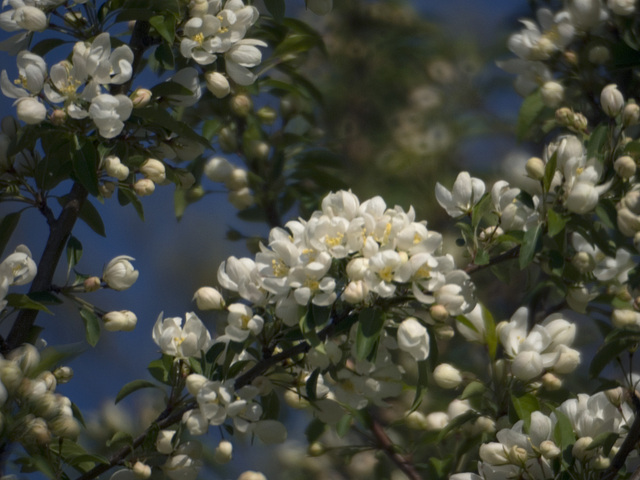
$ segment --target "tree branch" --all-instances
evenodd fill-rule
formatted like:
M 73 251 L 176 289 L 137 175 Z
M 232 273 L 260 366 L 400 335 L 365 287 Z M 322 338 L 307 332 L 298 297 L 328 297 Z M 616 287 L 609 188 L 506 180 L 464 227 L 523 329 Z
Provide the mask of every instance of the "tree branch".
M 371 430 L 376 440 L 378 448 L 380 448 L 401 471 L 411 480 L 422 480 L 422 477 L 409 458 L 400 454 L 380 423 L 374 418 L 372 417 Z
M 79 216 L 80 210 L 89 193 L 80 183 L 74 183 L 61 212 L 58 218 L 50 224 L 50 233 L 44 250 L 38 265 L 38 270 L 29 290 L 30 293 L 46 291 L 50 289 L 55 271 L 67 240 Z M 24 309 L 19 314 L 9 333 L 6 341 L 2 346 L 2 353 L 6 353 L 30 340 L 31 331 L 38 314 L 38 310 Z
M 472 264 L 468 265 L 464 270 L 467 274 L 472 274 L 500 263 L 509 260 L 517 258 L 520 252 L 520 245 L 517 245 L 509 250 L 495 257 L 491 258 L 487 264 L 480 265 Z
M 175 410 L 168 406 L 144 432 L 134 439 L 132 443 L 123 447 L 110 458 L 108 464 L 98 464 L 92 469 L 77 478 L 77 480 L 90 480 L 95 478 L 114 467 L 122 463 L 129 454 L 142 444 L 149 434 L 151 430 L 155 428 L 164 429 L 172 425 L 181 419 L 185 412 L 189 411 L 197 406 L 195 402 L 190 402 Z

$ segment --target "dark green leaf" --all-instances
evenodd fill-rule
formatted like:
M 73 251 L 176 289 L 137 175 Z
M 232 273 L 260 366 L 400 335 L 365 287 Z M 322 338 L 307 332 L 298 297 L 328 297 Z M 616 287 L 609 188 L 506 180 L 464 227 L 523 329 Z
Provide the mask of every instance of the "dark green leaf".
M 197 133 L 185 123 L 177 120 L 159 105 L 155 104 L 147 107 L 134 110 L 134 115 L 144 120 L 151 125 L 159 125 L 168 131 L 190 140 L 196 141 L 207 148 L 211 148 L 209 141 Z
M 381 311 L 374 308 L 369 308 L 360 312 L 358 319 L 358 324 L 356 338 L 356 358 L 360 360 L 371 358 L 375 353 L 380 335 L 384 326 L 385 318 Z
M 309 444 L 311 444 L 315 442 L 319 439 L 326 429 L 326 424 L 319 419 L 315 418 L 310 422 L 305 430 L 305 435 Z
M 96 345 L 99 339 L 101 331 L 100 326 L 100 320 L 98 316 L 92 311 L 87 308 L 82 307 L 79 312 L 84 322 L 85 326 L 86 340 L 92 347 Z
M 317 400 L 317 395 L 316 390 L 318 377 L 320 373 L 320 368 L 316 368 L 309 376 L 306 382 L 305 386 L 306 394 L 309 400 L 313 401 Z
M 67 242 L 66 249 L 67 263 L 68 261 L 67 278 L 74 266 L 78 263 L 82 256 L 83 248 L 82 250 L 82 245 L 78 239 L 74 236 L 70 236 Z
M 609 126 L 606 124 L 601 124 L 593 131 L 588 142 L 587 147 L 587 158 L 591 159 L 594 158 L 603 159 L 602 151 L 608 141 L 609 133 Z
M 147 368 L 152 377 L 164 384 L 171 385 L 171 373 L 173 366 L 173 357 L 164 354 L 161 358 L 154 360 L 150 362 Z
M 50 39 L 45 39 L 37 43 L 37 44 L 30 48 L 31 52 L 42 57 L 52 50 L 57 47 L 71 42 L 58 38 L 48 38 Z
M 555 175 L 557 163 L 557 153 L 555 151 L 547 163 L 545 167 L 545 172 L 543 178 L 543 184 L 544 192 L 549 192 L 550 187 L 553 179 Z
M 142 204 L 136 194 L 130 190 L 126 188 L 118 188 L 118 200 L 121 205 L 126 205 L 131 203 L 139 217 L 144 222 L 144 212 Z
M 494 318 L 491 312 L 482 304 L 482 311 L 484 324 L 485 334 L 485 339 L 487 343 L 488 351 L 491 359 L 494 360 L 496 356 L 497 347 L 498 343 L 498 337 Z
M 522 140 L 527 138 L 540 114 L 544 111 L 545 106 L 542 100 L 542 96 L 539 90 L 537 90 L 525 98 L 520 109 L 516 127 L 516 133 L 519 140 Z
M 3 253 L 13 233 L 19 222 L 21 212 L 15 212 L 5 215 L 0 222 L 0 256 Z
M 566 415 L 557 409 L 554 410 L 557 420 L 553 434 L 555 443 L 559 446 L 561 450 L 565 450 L 570 445 L 574 443 L 576 439 L 574 431 L 570 421 Z
M 106 446 L 109 447 L 117 445 L 131 445 L 133 442 L 133 437 L 128 433 L 121 431 L 119 431 L 114 434 L 112 438 L 106 442 Z
M 479 225 L 481 221 L 487 214 L 491 212 L 493 208 L 493 204 L 492 199 L 490 194 L 485 194 L 477 204 L 473 207 L 472 212 L 472 219 L 471 223 L 473 230 Z
M 548 232 L 549 236 L 553 237 L 562 232 L 567 222 L 569 221 L 570 217 L 559 215 L 555 210 L 551 209 L 548 212 Z
M 524 420 L 525 431 L 528 431 L 531 420 L 531 414 L 535 411 L 540 411 L 540 405 L 537 398 L 532 394 L 528 393 L 518 397 L 513 394 L 511 396 L 511 400 L 519 419 Z
M 589 368 L 589 372 L 592 377 L 597 377 L 604 368 L 614 359 L 623 353 L 629 348 L 635 346 L 640 340 L 640 334 L 636 332 L 622 332 L 625 334 L 620 336 L 616 335 L 599 348 L 592 360 Z
M 123 386 L 117 395 L 115 399 L 116 404 L 130 394 L 138 390 L 148 388 L 159 388 L 159 386 L 151 382 L 143 380 L 135 380 L 130 382 Z
M 521 270 L 528 266 L 532 261 L 538 249 L 543 229 L 543 224 L 538 224 L 534 227 L 529 229 L 525 233 L 519 256 L 519 266 Z
M 603 452 L 605 456 L 608 456 L 611 449 L 621 435 L 619 433 L 611 432 L 604 432 L 594 437 L 591 443 L 587 446 L 587 450 L 595 449 L 599 447 L 603 447 Z
M 339 437 L 342 438 L 349 432 L 354 417 L 350 414 L 345 414 L 338 422 L 335 427 L 336 432 Z
M 49 314 L 53 313 L 45 306 L 39 302 L 31 298 L 31 294 L 21 294 L 11 293 L 6 296 L 5 299 L 8 305 L 15 308 L 22 309 L 27 309 L 34 310 L 43 311 Z
M 156 30 L 169 44 L 173 43 L 175 35 L 175 18 L 169 16 L 157 15 L 150 18 L 149 22 Z
M 87 189 L 92 196 L 99 196 L 97 169 L 98 165 L 98 158 L 96 150 L 92 143 L 88 140 L 75 136 L 75 148 L 71 153 L 71 157 L 75 179 Z
M 416 390 L 412 404 L 409 410 L 409 413 L 415 411 L 420 405 L 426 389 L 428 383 L 429 371 L 429 364 L 426 360 L 424 361 L 418 361 L 417 363 L 418 377 L 416 386 Z
M 602 198 L 598 203 L 595 209 L 595 213 L 605 226 L 610 229 L 615 230 L 617 226 L 617 211 L 614 203 L 612 200 Z
M 485 265 L 489 264 L 490 260 L 490 256 L 487 250 L 485 250 L 481 248 L 479 248 L 476 253 L 474 260 L 474 264 L 477 265 Z
M 101 236 L 106 237 L 106 233 L 104 224 L 99 212 L 91 202 L 87 199 L 82 205 L 81 210 L 80 208 L 79 218 L 85 222 L 94 232 Z
M 299 322 L 299 326 L 302 333 L 304 337 L 307 341 L 312 347 L 317 347 L 323 343 L 318 336 L 316 331 L 316 327 L 313 315 L 311 308 L 309 308 L 301 318 Z

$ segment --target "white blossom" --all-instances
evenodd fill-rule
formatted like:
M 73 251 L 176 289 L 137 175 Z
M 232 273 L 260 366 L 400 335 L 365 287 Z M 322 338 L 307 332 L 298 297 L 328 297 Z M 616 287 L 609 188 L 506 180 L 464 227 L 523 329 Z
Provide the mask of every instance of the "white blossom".
M 438 182 L 436 185 L 436 198 L 439 204 L 446 210 L 448 215 L 452 217 L 458 217 L 464 214 L 470 213 L 474 205 L 478 203 L 485 191 L 485 186 L 483 181 L 479 179 L 471 177 L 468 172 L 460 172 L 454 183 L 452 191 L 448 190 Z
M 211 335 L 202 322 L 193 312 L 186 313 L 184 326 L 182 323 L 182 317 L 167 318 L 163 320 L 163 313 L 160 314 L 154 326 L 152 336 L 154 341 L 160 348 L 164 354 L 175 357 L 177 359 L 192 357 L 199 357 L 202 351 L 206 352 L 212 344 Z

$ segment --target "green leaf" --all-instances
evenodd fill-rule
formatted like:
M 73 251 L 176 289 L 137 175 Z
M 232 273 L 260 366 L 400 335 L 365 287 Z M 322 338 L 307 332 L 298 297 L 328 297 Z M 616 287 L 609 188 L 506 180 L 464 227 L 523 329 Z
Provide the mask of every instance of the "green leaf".
M 130 394 L 138 390 L 148 388 L 160 388 L 159 386 L 151 382 L 143 380 L 135 380 L 130 382 L 123 386 L 117 395 L 115 399 L 116 404 Z
M 317 395 L 316 390 L 317 386 L 317 382 L 320 372 L 320 368 L 316 368 L 309 376 L 306 382 L 305 386 L 306 394 L 309 400 L 313 401 L 317 400 Z
M 136 194 L 127 188 L 123 188 L 119 187 L 118 190 L 118 200 L 121 205 L 126 205 L 130 203 L 134 208 L 140 219 L 144 222 L 144 212 L 142 204 Z
M 602 151 L 608 141 L 609 133 L 609 126 L 606 124 L 600 124 L 591 134 L 587 146 L 587 159 L 597 158 L 602 162 L 603 156 Z
M 479 248 L 476 253 L 473 264 L 478 265 L 485 265 L 489 264 L 490 260 L 490 256 L 487 250 L 480 248 Z
M 340 438 L 342 438 L 349 432 L 354 417 L 350 414 L 345 414 L 338 422 L 335 427 L 335 431 Z
M 21 212 L 15 212 L 5 215 L 0 222 L 0 256 L 3 253 L 13 233 L 19 222 Z
M 460 427 L 465 424 L 475 420 L 481 415 L 477 412 L 473 411 L 468 411 L 451 419 L 444 429 L 441 430 L 438 436 L 438 442 L 442 441 L 446 437 L 449 432 L 456 431 Z
M 169 44 L 173 44 L 175 35 L 175 18 L 168 16 L 157 15 L 150 18 L 149 22 L 156 30 Z
M 537 398 L 532 394 L 528 393 L 518 397 L 513 394 L 511 396 L 511 400 L 519 419 L 524 420 L 525 431 L 528 431 L 531 420 L 531 414 L 535 411 L 540 411 L 540 405 Z
M 144 108 L 136 109 L 133 115 L 144 120 L 151 125 L 158 125 L 170 132 L 174 133 L 179 136 L 198 142 L 206 148 L 211 148 L 209 141 L 198 134 L 184 122 L 179 121 L 157 104 L 153 104 Z
M 477 204 L 473 207 L 472 212 L 472 216 L 471 225 L 474 230 L 480 223 L 483 217 L 492 211 L 493 207 L 492 199 L 490 194 L 485 194 Z
M 589 372 L 592 377 L 597 377 L 604 368 L 615 358 L 626 351 L 628 348 L 633 347 L 640 341 L 640 334 L 636 332 L 617 330 L 616 335 L 605 341 L 605 344 L 600 347 L 594 356 L 589 367 Z
M 379 338 L 385 323 L 385 318 L 381 311 L 374 308 L 369 308 L 360 312 L 358 319 L 358 324 L 356 336 L 356 358 L 360 360 L 368 359 L 375 355 Z
M 417 362 L 418 377 L 416 386 L 416 390 L 412 404 L 409 410 L 409 414 L 410 413 L 416 410 L 420 405 L 426 389 L 428 381 L 429 373 L 429 362 L 426 360 L 422 361 Z
M 276 22 L 281 23 L 284 18 L 285 14 L 285 0 L 264 0 L 265 5 L 268 11 L 274 18 Z
M 571 444 L 575 443 L 576 438 L 570 421 L 567 416 L 558 409 L 553 409 L 557 419 L 553 434 L 555 443 L 559 446 L 561 450 L 565 450 Z
M 85 325 L 86 340 L 93 348 L 97 343 L 101 333 L 100 324 L 100 320 L 98 316 L 91 310 L 85 307 L 82 307 L 79 312 L 82 318 Z
M 51 38 L 40 41 L 30 49 L 31 52 L 42 57 L 55 48 L 62 45 L 70 43 L 68 40 L 64 40 L 59 38 Z
M 98 156 L 95 148 L 89 140 L 75 136 L 74 148 L 71 152 L 71 159 L 73 167 L 74 178 L 87 189 L 92 196 L 99 196 L 97 169 L 98 165 Z
M 537 90 L 525 98 L 520 109 L 516 127 L 516 134 L 519 140 L 523 140 L 527 138 L 535 123 L 540 114 L 544 111 L 545 107 L 540 90 Z
M 533 228 L 528 229 L 525 233 L 519 255 L 519 266 L 521 270 L 528 266 L 532 262 L 539 245 L 543 229 L 543 224 L 538 224 Z
M 561 215 L 551 208 L 547 213 L 548 217 L 548 232 L 549 236 L 553 237 L 562 232 L 570 217 Z
M 75 237 L 71 235 L 67 242 L 66 248 L 67 262 L 68 262 L 67 277 L 68 278 L 70 273 L 74 266 L 78 263 L 82 256 L 83 251 L 82 246 L 79 240 Z
M 595 209 L 595 212 L 598 217 L 607 228 L 614 230 L 617 228 L 617 210 L 614 203 L 611 199 L 606 199 L 602 198 L 598 203 Z
M 91 202 L 87 199 L 82 205 L 79 214 L 79 218 L 85 222 L 94 232 L 103 237 L 106 237 L 106 233 L 104 224 L 99 212 Z
M 312 347 L 316 347 L 322 344 L 322 342 L 318 336 L 316 330 L 316 328 L 312 310 L 310 307 L 301 318 L 299 322 L 299 326 L 302 333 L 305 339 Z
M 326 424 L 317 418 L 315 418 L 310 422 L 305 430 L 305 435 L 309 444 L 316 442 L 322 435 L 326 429 Z
M 14 308 L 23 309 L 27 309 L 34 310 L 43 311 L 49 314 L 53 313 L 45 306 L 32 298 L 33 294 L 21 294 L 11 293 L 6 296 L 5 299 L 8 305 Z
M 111 439 L 106 442 L 106 446 L 109 447 L 117 445 L 133 445 L 133 437 L 128 433 L 121 431 L 117 431 L 111 438 Z
M 171 385 L 171 373 L 173 366 L 173 357 L 166 355 L 162 355 L 162 357 L 158 359 L 154 360 L 150 362 L 147 368 L 152 377 L 164 384 Z
M 495 321 L 493 316 L 491 312 L 483 305 L 481 305 L 483 317 L 485 333 L 485 339 L 487 343 L 488 351 L 491 359 L 495 360 L 498 342 L 498 338 Z
M 604 432 L 594 437 L 591 443 L 587 446 L 587 450 L 595 449 L 599 447 L 603 447 L 603 452 L 605 456 L 608 456 L 611 449 L 621 435 L 619 433 L 611 432 Z
M 473 397 L 480 396 L 487 392 L 487 388 L 482 382 L 476 381 L 472 381 L 464 388 L 463 392 L 459 398 L 462 400 Z

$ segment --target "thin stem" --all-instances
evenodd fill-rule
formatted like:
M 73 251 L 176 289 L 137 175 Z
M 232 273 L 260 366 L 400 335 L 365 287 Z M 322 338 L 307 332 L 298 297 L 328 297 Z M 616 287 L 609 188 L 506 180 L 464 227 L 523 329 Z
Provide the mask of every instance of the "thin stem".
M 38 271 L 31 285 L 29 293 L 47 291 L 51 288 L 53 276 L 59 261 L 66 242 L 78 218 L 82 206 L 88 195 L 87 190 L 80 184 L 74 183 L 66 202 L 58 218 L 51 224 L 48 240 L 38 266 Z M 30 309 L 23 309 L 19 314 L 8 335 L 6 342 L 2 347 L 2 353 L 6 353 L 31 339 L 31 331 L 39 311 Z
M 490 267 L 505 261 L 517 258 L 519 254 L 520 250 L 520 245 L 517 245 L 509 250 L 495 257 L 491 258 L 487 264 L 481 265 L 477 265 L 473 264 L 469 265 L 464 269 L 466 273 L 471 274 L 475 273 L 479 271 Z
M 376 440 L 378 448 L 382 450 L 399 469 L 411 480 L 422 480 L 422 477 L 417 470 L 409 458 L 400 454 L 380 423 L 376 419 L 372 419 L 371 426 L 371 430 Z
M 615 479 L 620 469 L 623 467 L 628 456 L 634 449 L 640 438 L 640 400 L 634 391 L 631 398 L 635 411 L 635 417 L 633 423 L 630 428 L 628 433 L 618 451 L 613 459 L 609 468 L 601 475 L 601 480 L 611 480 Z M 632 478 L 636 478 L 640 477 L 640 474 L 637 469 Z
M 190 402 L 174 410 L 171 406 L 167 407 L 146 430 L 132 441 L 132 443 L 123 447 L 110 458 L 108 464 L 98 464 L 92 469 L 80 476 L 75 480 L 90 480 L 95 478 L 117 465 L 121 464 L 129 454 L 130 454 L 143 443 L 152 430 L 156 429 L 164 429 L 179 421 L 186 412 L 198 406 L 195 402 Z

